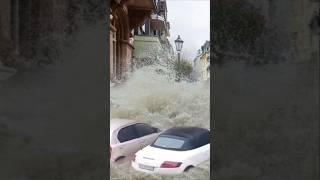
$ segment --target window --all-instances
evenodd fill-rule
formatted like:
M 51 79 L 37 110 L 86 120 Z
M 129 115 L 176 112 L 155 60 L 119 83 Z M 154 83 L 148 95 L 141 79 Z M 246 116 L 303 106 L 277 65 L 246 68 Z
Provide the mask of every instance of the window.
M 125 127 L 120 130 L 118 134 L 118 139 L 121 143 L 124 142 L 134 139 L 138 138 L 137 137 L 134 126 L 132 125 Z
M 157 131 L 157 129 L 146 124 L 139 123 L 139 124 L 134 125 L 136 131 L 138 135 L 138 137 L 140 137 L 144 136 L 154 133 L 158 132 Z
M 160 147 L 158 148 L 171 149 L 178 149 L 182 148 L 183 144 L 184 146 L 185 141 L 180 139 L 171 137 L 159 136 L 157 140 L 154 142 L 153 146 Z
M 196 136 L 197 137 L 194 137 L 190 140 L 185 143 L 182 148 L 184 150 L 190 150 L 195 149 L 201 147 L 210 143 L 209 140 L 210 142 L 210 136 L 209 131 Z
M 209 131 L 205 133 L 204 132 L 201 136 L 200 135 L 198 139 L 196 139 L 195 144 L 196 142 L 195 146 L 196 144 L 196 148 L 203 146 L 207 144 L 209 144 L 210 139 L 210 135 Z
M 141 27 L 142 33 L 143 34 L 145 34 L 146 29 L 145 24 Z
M 145 27 L 143 26 L 144 27 L 139 27 L 138 30 L 138 35 L 142 35 L 145 34 Z

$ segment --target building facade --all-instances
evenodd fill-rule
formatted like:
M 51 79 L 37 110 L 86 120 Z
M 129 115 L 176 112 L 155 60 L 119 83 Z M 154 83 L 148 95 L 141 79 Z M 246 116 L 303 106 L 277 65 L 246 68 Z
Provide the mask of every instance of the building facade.
M 124 78 L 127 72 L 128 72 L 132 69 L 133 53 L 134 49 L 133 42 L 133 29 L 137 28 L 143 24 L 147 18 L 149 18 L 152 13 L 155 9 L 155 2 L 152 0 L 111 0 L 110 17 L 110 35 L 109 39 L 110 49 L 110 55 L 109 59 L 110 63 L 110 80 L 119 80 Z
M 210 41 L 206 41 L 201 47 L 202 48 L 198 50 L 198 53 L 195 59 L 194 58 L 193 71 L 193 78 L 196 80 L 204 81 L 209 80 L 210 76 Z
M 168 39 L 170 35 L 170 23 L 168 22 L 167 15 L 168 12 L 167 7 L 166 0 L 153 0 L 156 6 L 150 17 L 144 21 L 143 25 L 135 28 L 133 31 L 134 37 L 133 36 L 134 52 L 134 57 L 136 65 L 138 66 L 145 63 L 148 60 L 152 60 L 152 58 L 156 58 L 160 56 L 163 58 L 172 58 L 174 53 L 173 48 Z

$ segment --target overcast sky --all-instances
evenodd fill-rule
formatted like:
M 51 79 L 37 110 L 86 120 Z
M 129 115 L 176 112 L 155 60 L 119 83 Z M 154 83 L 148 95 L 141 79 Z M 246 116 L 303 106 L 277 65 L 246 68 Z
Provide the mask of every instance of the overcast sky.
M 192 60 L 193 60 L 196 55 L 198 49 L 203 45 L 206 40 L 210 40 L 210 0 L 167 0 L 168 18 L 169 23 L 170 21 L 170 36 L 169 38 L 175 50 L 174 40 L 177 38 L 178 34 L 184 42 L 182 52 L 183 56 L 187 57 Z

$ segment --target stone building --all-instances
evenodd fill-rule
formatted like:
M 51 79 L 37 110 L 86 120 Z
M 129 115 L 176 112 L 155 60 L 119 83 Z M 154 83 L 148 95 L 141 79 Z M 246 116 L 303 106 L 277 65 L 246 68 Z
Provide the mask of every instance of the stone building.
M 195 59 L 194 58 L 193 71 L 193 78 L 197 80 L 205 81 L 209 79 L 210 77 L 210 41 L 206 41 L 201 47 L 202 48 L 198 50 L 198 53 Z
M 268 27 L 274 29 L 278 34 L 276 38 L 277 43 L 285 56 L 289 59 L 293 59 L 294 62 L 303 62 L 311 60 L 319 60 L 319 10 L 320 0 L 283 0 L 279 1 L 273 0 L 265 0 L 261 1 L 251 0 L 245 0 L 260 10 L 265 17 L 266 21 Z
M 132 69 L 132 62 L 133 52 L 134 48 L 132 39 L 134 34 L 133 35 L 132 30 L 140 26 L 144 23 L 146 19 L 150 17 L 155 8 L 155 2 L 152 0 L 129 0 L 131 1 L 123 0 L 111 0 L 110 17 L 110 60 L 110 80 L 125 78 L 125 74 Z
M 145 63 L 147 59 L 151 60 L 152 58 L 156 58 L 160 56 L 163 58 L 171 58 L 174 53 L 172 46 L 167 38 L 170 36 L 170 23 L 168 22 L 167 15 L 168 11 L 167 8 L 166 0 L 154 0 L 156 6 L 155 9 L 151 15 L 150 18 L 146 19 L 142 26 L 137 27 L 133 30 L 134 38 L 133 36 L 134 52 L 134 57 L 136 65 L 143 64 Z

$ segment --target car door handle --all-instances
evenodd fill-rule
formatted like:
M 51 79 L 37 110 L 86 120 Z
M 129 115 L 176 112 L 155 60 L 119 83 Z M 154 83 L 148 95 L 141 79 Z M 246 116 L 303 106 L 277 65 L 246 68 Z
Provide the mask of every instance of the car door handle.
M 119 146 L 119 148 L 121 151 L 124 147 L 125 146 Z

